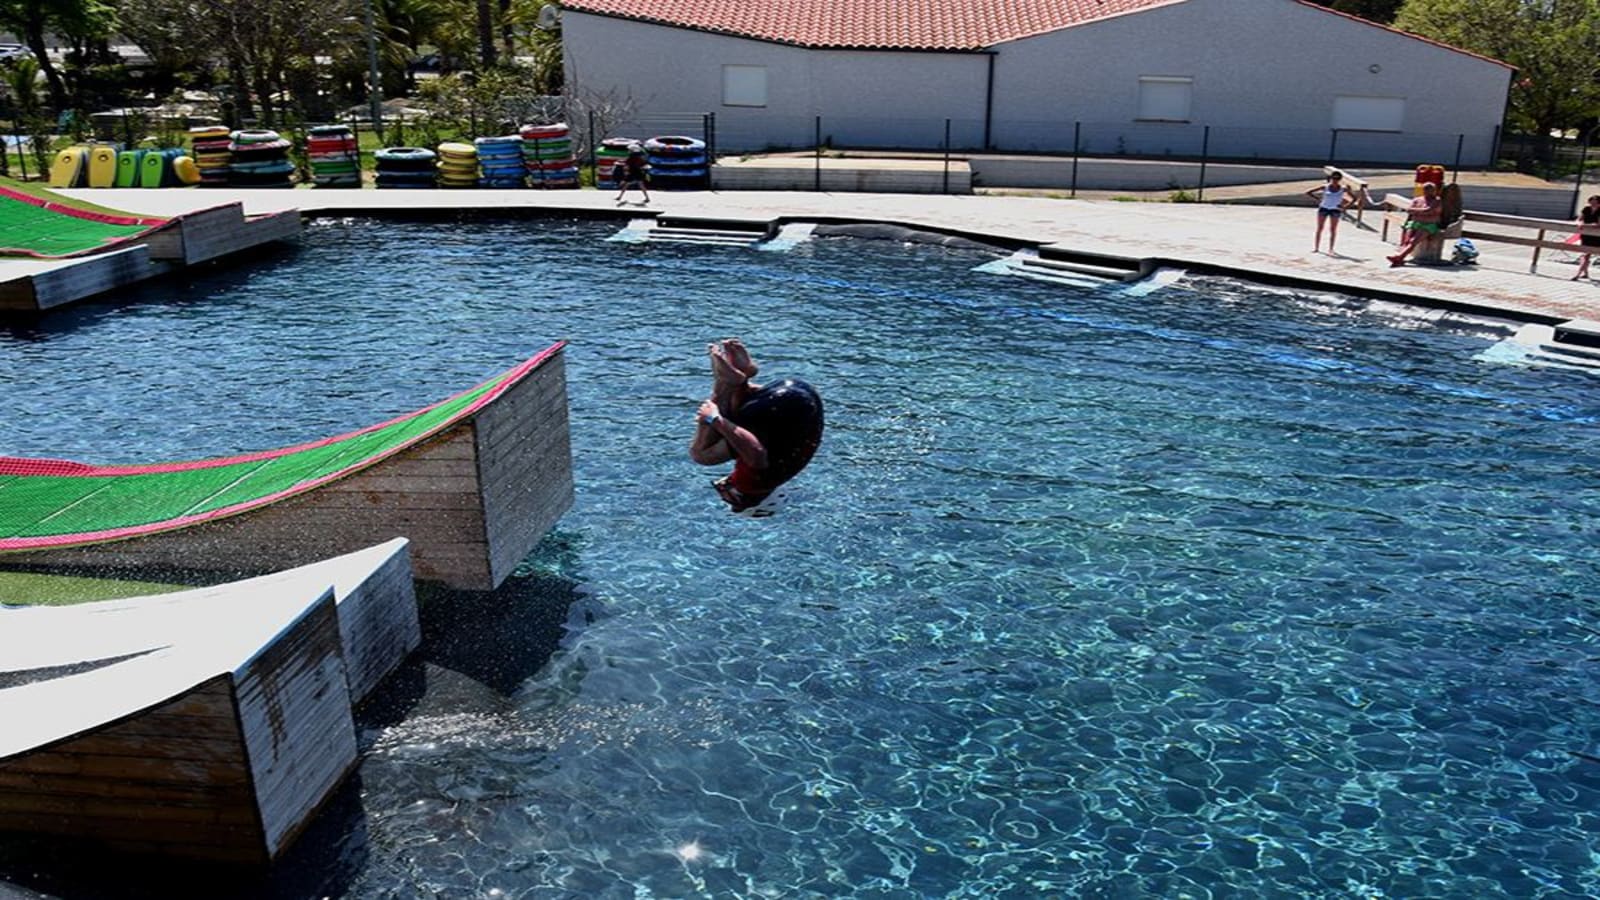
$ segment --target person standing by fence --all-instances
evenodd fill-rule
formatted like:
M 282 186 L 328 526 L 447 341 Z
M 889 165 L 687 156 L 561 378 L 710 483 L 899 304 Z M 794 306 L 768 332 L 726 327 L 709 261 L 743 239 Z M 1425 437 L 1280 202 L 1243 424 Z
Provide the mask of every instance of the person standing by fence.
M 1593 195 L 1588 198 L 1586 205 L 1579 210 L 1578 223 L 1581 228 L 1579 235 L 1579 243 L 1581 247 L 1587 249 L 1591 248 L 1600 249 L 1600 195 Z M 1588 278 L 1591 259 L 1590 253 L 1580 253 L 1578 272 L 1570 279 L 1575 281 Z

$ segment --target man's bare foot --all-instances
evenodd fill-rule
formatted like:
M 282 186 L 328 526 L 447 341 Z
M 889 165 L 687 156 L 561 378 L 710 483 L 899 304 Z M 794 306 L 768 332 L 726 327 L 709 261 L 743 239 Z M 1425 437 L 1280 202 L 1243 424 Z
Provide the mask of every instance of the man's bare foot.
M 732 365 L 724 348 L 720 342 L 713 342 L 708 345 L 707 351 L 711 361 L 711 370 L 715 384 L 742 384 L 746 379 L 742 372 Z
M 708 353 L 712 361 L 711 366 L 714 379 L 719 382 L 745 383 L 755 374 L 757 367 L 750 359 L 748 352 L 736 338 L 722 342 L 714 342 L 708 345 Z
M 727 360 L 732 367 L 744 374 L 746 378 L 752 378 L 759 372 L 759 367 L 752 359 L 747 349 L 739 338 L 730 338 L 723 341 L 723 347 Z

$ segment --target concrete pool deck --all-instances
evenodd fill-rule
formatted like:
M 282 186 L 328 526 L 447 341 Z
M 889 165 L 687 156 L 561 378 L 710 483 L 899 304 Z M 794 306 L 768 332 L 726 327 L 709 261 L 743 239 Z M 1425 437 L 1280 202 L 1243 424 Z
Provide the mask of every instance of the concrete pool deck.
M 250 215 L 298 208 L 304 214 L 399 214 L 514 211 L 525 214 L 607 216 L 620 221 L 657 215 L 753 221 L 882 222 L 1021 245 L 1054 245 L 1064 250 L 1134 259 L 1155 259 L 1166 264 L 1437 307 L 1471 310 L 1519 319 L 1550 322 L 1600 316 L 1600 284 L 1569 281 L 1577 266 L 1545 251 L 1537 273 L 1530 273 L 1531 248 L 1480 240 L 1478 265 L 1390 268 L 1385 258 L 1394 246 L 1380 241 L 1381 212 L 1369 209 L 1363 227 L 1346 220 L 1340 228 L 1338 257 L 1310 252 L 1315 217 L 1309 200 L 1304 209 L 1266 206 L 1123 202 L 1009 196 L 782 192 L 654 192 L 647 206 L 631 193 L 629 206 L 619 206 L 609 191 L 441 190 L 77 189 L 61 193 L 132 213 L 175 215 L 238 199 Z M 39 262 L 0 260 L 0 282 Z

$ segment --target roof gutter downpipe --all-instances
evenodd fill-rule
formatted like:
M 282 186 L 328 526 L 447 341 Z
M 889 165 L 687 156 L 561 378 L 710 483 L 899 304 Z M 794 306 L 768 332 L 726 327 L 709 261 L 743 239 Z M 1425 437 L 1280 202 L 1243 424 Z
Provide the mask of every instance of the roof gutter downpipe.
M 994 94 L 994 79 L 995 63 L 997 54 L 993 50 L 984 51 L 988 59 L 984 116 L 983 149 L 987 152 L 992 149 L 992 110 Z

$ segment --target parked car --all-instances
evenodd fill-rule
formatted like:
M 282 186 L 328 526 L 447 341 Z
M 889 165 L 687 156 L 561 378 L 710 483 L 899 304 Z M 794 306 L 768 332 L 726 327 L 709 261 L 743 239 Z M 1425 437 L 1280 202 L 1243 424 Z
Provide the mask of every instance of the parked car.
M 33 55 L 25 46 L 20 44 L 10 43 L 0 43 L 0 62 L 7 62 Z

